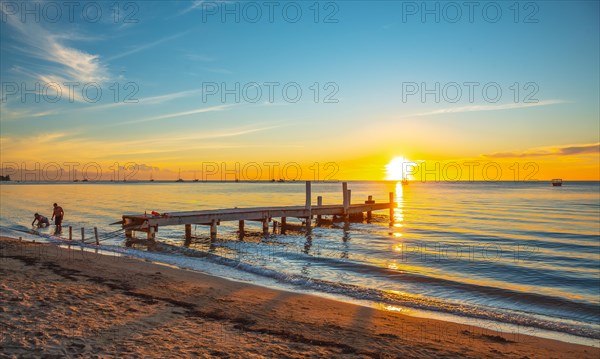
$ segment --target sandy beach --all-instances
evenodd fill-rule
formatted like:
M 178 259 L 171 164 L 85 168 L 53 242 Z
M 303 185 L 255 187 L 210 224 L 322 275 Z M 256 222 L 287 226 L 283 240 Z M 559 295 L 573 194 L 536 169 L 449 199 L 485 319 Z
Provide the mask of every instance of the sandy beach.
M 474 327 L 407 316 L 400 313 L 369 308 L 309 295 L 280 291 L 124 257 L 105 256 L 74 249 L 63 249 L 51 245 L 30 243 L 2 237 L 0 244 L 0 357 L 224 357 L 280 357 L 285 358 L 330 357 L 382 358 L 463 357 L 558 358 L 596 358 L 600 356 L 600 349 L 523 335 L 504 334 Z

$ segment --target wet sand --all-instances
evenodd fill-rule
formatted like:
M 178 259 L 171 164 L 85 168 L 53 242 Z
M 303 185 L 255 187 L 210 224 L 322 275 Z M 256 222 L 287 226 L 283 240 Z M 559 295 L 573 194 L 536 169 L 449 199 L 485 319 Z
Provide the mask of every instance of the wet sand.
M 128 258 L 99 255 L 75 249 L 64 249 L 51 245 L 29 243 L 0 237 L 0 357 L 44 356 L 49 357 L 242 357 L 246 358 L 279 357 L 283 358 L 330 357 L 358 358 L 489 357 L 530 358 L 600 358 L 600 349 L 514 333 L 505 334 L 474 327 L 435 320 L 411 317 L 396 312 L 380 310 L 309 295 L 276 290 Z

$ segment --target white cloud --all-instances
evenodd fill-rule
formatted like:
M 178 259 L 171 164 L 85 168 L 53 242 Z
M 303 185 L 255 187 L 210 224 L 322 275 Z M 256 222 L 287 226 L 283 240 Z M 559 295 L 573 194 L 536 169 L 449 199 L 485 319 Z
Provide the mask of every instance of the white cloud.
M 447 114 L 471 112 L 488 111 L 492 111 L 516 109 L 544 106 L 566 103 L 561 100 L 546 100 L 544 101 L 540 101 L 536 103 L 516 103 L 500 104 L 478 105 L 474 105 L 457 107 L 453 107 L 441 109 L 420 113 L 413 114 L 409 116 L 430 116 Z

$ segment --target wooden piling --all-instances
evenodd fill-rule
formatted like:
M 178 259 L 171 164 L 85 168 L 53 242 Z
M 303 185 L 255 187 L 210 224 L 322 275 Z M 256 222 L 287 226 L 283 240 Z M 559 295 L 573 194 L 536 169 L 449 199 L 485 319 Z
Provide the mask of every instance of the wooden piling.
M 85 240 L 85 236 L 84 229 L 82 226 L 81 231 L 81 242 L 84 242 Z
M 69 226 L 69 236 L 68 240 L 71 241 L 72 241 L 72 226 Z
M 155 241 L 155 234 L 156 228 L 152 226 L 148 228 L 147 237 L 148 240 L 151 241 Z
M 322 196 L 318 196 L 317 199 L 317 206 L 322 206 Z M 321 215 L 317 215 L 317 226 L 321 224 L 322 218 L 322 216 Z
M 342 184 L 343 198 L 343 217 L 345 222 L 348 222 L 348 216 L 349 204 L 348 195 L 347 182 L 343 182 Z
M 96 245 L 100 245 L 98 234 L 98 230 L 97 227 L 94 227 L 94 233 Z
M 367 211 L 367 223 L 371 223 L 372 217 L 372 211 Z M 375 203 L 372 199 L 372 195 L 370 195 L 369 194 L 368 199 L 365 203 L 366 204 L 371 204 Z
M 310 213 L 312 206 L 312 196 L 311 181 L 306 181 L 306 199 L 305 206 L 306 208 L 309 212 Z
M 192 236 L 191 225 L 192 224 L 186 224 L 185 227 L 185 240 L 187 241 L 191 241 Z
M 216 220 L 212 220 L 210 230 L 210 234 L 211 240 L 215 240 L 217 237 L 217 222 Z
M 281 234 L 285 234 L 286 232 L 287 218 L 285 217 L 281 217 Z
M 269 233 L 269 228 L 268 223 L 269 225 L 269 219 L 266 218 L 262 220 L 262 225 L 263 235 L 268 235 Z
M 239 220 L 239 233 L 240 239 L 244 237 L 245 227 L 245 221 L 243 220 Z

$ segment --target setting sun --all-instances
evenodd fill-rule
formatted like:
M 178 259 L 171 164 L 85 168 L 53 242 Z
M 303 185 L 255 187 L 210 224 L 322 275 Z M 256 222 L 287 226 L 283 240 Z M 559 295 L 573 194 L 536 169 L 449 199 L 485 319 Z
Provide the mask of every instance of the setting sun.
M 394 181 L 407 180 L 412 178 L 411 174 L 412 170 L 411 170 L 416 164 L 402 156 L 397 156 L 392 159 L 386 166 L 386 179 Z

